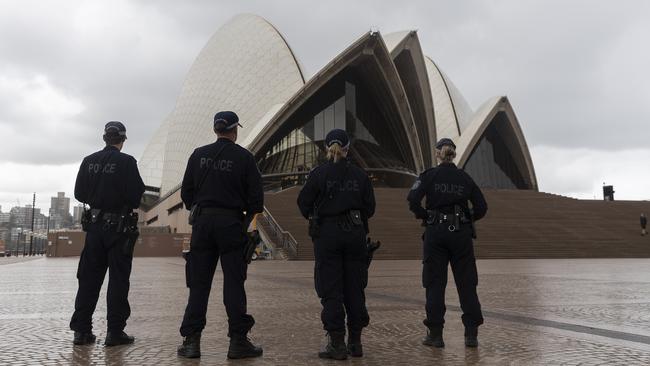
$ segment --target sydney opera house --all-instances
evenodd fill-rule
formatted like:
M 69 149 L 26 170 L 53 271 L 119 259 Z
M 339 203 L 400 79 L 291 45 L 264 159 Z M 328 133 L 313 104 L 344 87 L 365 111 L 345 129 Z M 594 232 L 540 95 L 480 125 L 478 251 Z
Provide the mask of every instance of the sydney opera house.
M 432 59 L 425 55 L 415 30 L 382 35 L 378 32 L 369 32 L 357 39 L 313 76 L 307 79 L 299 62 L 281 34 L 267 20 L 255 15 L 239 15 L 230 20 L 215 33 L 197 57 L 185 81 L 174 109 L 156 131 L 139 162 L 144 181 L 149 188 L 150 209 L 144 216 L 148 225 L 165 226 L 181 231 L 187 230 L 178 191 L 188 156 L 196 147 L 215 141 L 210 119 L 217 110 L 235 110 L 242 122 L 238 143 L 254 153 L 269 191 L 300 183 L 302 177 L 323 158 L 323 138 L 332 127 L 346 129 L 352 137 L 352 160 L 367 171 L 377 187 L 408 187 L 420 172 L 435 165 L 432 146 L 439 137 L 451 137 L 458 145 L 457 165 L 469 172 L 481 187 L 510 189 L 537 190 L 536 176 L 524 136 L 509 100 L 504 96 L 493 97 L 474 111 L 451 81 Z

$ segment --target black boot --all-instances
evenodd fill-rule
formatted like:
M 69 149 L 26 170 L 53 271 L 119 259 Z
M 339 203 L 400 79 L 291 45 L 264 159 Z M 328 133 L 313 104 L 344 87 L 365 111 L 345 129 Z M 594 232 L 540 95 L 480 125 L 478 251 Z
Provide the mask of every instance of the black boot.
M 348 340 L 347 349 L 349 354 L 353 357 L 363 357 L 363 347 L 361 341 L 361 331 L 351 331 L 351 329 L 348 333 Z
M 259 357 L 263 355 L 263 349 L 252 344 L 250 340 L 246 334 L 235 334 L 231 335 L 228 353 L 227 356 L 230 359 L 237 359 Z
M 445 346 L 442 335 L 443 331 L 443 327 L 429 327 L 428 329 L 427 336 L 422 340 L 422 344 L 428 346 L 432 346 L 438 348 L 442 348 Z
M 471 347 L 473 348 L 478 347 L 478 342 L 477 338 L 478 332 L 478 327 L 466 327 L 465 330 L 465 343 L 466 347 Z
M 348 352 L 344 341 L 345 335 L 344 330 L 339 332 L 329 332 L 328 335 L 329 340 L 326 346 L 324 351 L 319 352 L 319 356 L 320 358 L 340 360 L 346 360 L 348 356 Z
M 74 345 L 87 345 L 95 343 L 96 339 L 96 336 L 90 332 L 79 332 L 75 331 L 74 333 L 74 337 L 73 341 Z
M 122 345 L 130 344 L 134 343 L 134 337 L 128 335 L 123 331 L 109 331 L 108 330 L 104 345 L 108 347 Z
M 178 347 L 177 352 L 178 356 L 189 358 L 201 358 L 200 350 L 200 346 L 201 332 L 195 333 L 184 338 L 182 345 Z

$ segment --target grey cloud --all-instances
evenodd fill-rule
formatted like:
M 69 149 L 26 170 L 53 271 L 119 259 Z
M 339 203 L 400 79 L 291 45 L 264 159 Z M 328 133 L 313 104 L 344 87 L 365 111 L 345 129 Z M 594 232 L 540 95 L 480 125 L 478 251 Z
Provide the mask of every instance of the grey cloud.
M 63 10 L 49 17 L 37 8 L 30 12 L 8 8 L 0 20 L 0 71 L 13 70 L 25 75 L 42 74 L 57 88 L 84 104 L 85 110 L 54 131 L 41 127 L 49 121 L 29 121 L 10 114 L 7 99 L 0 98 L 0 121 L 17 132 L 12 141 L 3 141 L 1 161 L 62 163 L 75 161 L 101 144 L 101 128 L 106 120 L 117 119 L 124 120 L 129 131 L 128 150 L 138 158 L 156 128 L 172 109 L 193 60 L 212 34 L 231 17 L 240 12 L 255 12 L 271 21 L 285 37 L 310 76 L 360 35 L 375 26 L 383 33 L 417 28 L 425 52 L 435 60 L 457 85 L 475 109 L 492 95 L 507 94 L 513 103 L 530 145 L 601 147 L 604 127 L 616 120 L 616 130 L 607 133 L 609 149 L 647 145 L 650 105 L 644 85 L 650 85 L 650 74 L 646 68 L 626 58 L 650 61 L 649 51 L 639 45 L 647 38 L 645 23 L 650 11 L 645 1 L 617 3 L 581 1 L 576 2 L 466 1 L 447 2 L 415 1 L 335 1 L 306 3 L 302 1 L 198 1 L 147 0 L 127 3 L 136 14 L 115 17 L 103 32 L 80 34 L 72 17 L 83 2 L 62 2 Z M 622 65 L 637 69 L 634 76 L 627 70 L 620 70 L 625 77 L 619 79 L 612 69 Z M 61 137 L 66 139 L 65 148 L 50 142 Z M 614 49 L 625 58 L 622 62 L 609 53 Z M 31 149 L 20 149 L 29 142 Z

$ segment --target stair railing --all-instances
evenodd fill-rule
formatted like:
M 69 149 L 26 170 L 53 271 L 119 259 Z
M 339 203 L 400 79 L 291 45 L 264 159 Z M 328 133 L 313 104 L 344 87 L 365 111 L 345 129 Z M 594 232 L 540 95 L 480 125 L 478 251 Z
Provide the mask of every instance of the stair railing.
M 271 231 L 271 233 L 267 233 L 278 241 L 274 243 L 276 247 L 279 247 L 285 250 L 290 259 L 295 259 L 297 256 L 297 241 L 290 232 L 283 230 L 276 220 L 271 214 L 266 207 L 264 207 L 263 218 L 268 225 L 268 227 Z M 267 228 L 262 225 L 260 227 L 264 230 Z

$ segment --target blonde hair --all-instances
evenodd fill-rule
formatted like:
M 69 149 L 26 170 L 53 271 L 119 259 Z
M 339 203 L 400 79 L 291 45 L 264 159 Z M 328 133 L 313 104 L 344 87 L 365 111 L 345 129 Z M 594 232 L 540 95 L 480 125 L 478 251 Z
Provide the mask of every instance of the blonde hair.
M 331 160 L 335 163 L 339 161 L 344 158 L 347 154 L 347 149 L 345 149 L 339 144 L 335 142 L 330 146 L 327 149 L 327 160 Z
M 436 149 L 435 153 L 436 157 L 440 163 L 452 163 L 454 159 L 456 156 L 456 152 L 454 147 L 449 145 L 444 145 L 440 149 Z

